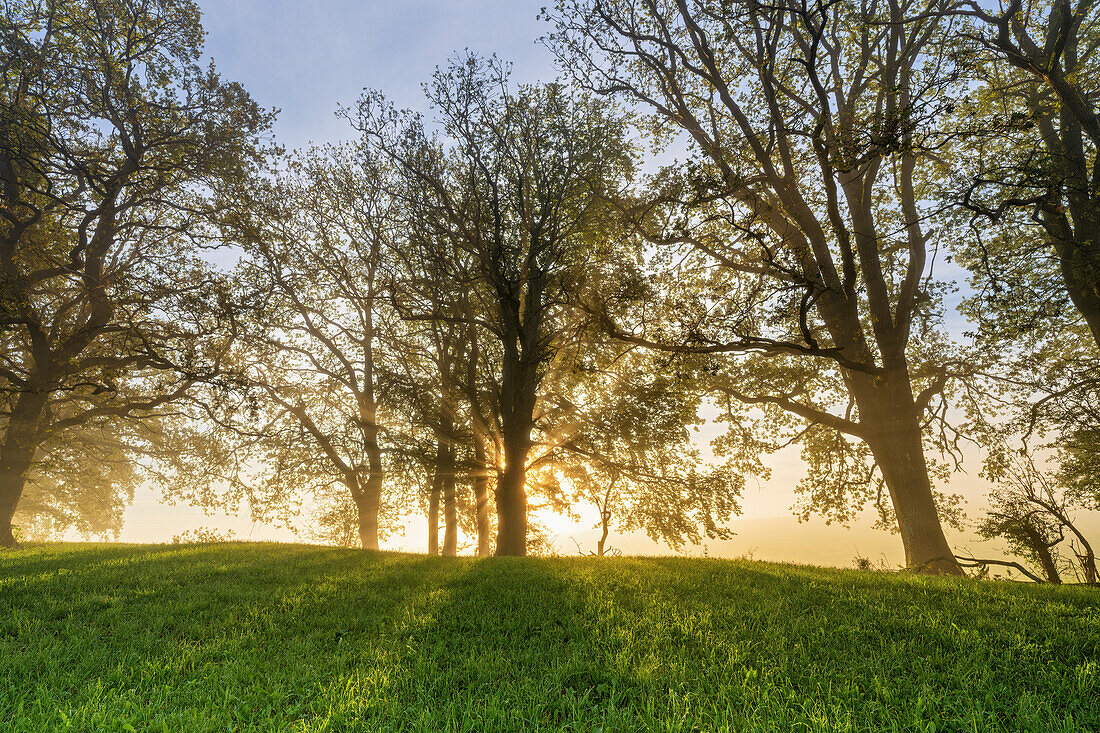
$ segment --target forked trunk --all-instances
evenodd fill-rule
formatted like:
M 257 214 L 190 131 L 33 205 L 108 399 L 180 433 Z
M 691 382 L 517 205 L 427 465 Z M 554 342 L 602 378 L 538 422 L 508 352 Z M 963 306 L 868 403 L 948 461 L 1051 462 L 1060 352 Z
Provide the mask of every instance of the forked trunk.
M 1082 546 L 1081 551 L 1073 550 L 1080 564 L 1086 583 L 1093 584 L 1100 582 L 1100 570 L 1097 566 L 1096 553 L 1084 535 L 1068 517 L 1063 517 L 1062 520 L 1075 536 Z
M 1085 582 L 1094 585 L 1100 583 L 1100 570 L 1098 570 L 1096 556 L 1094 552 L 1090 546 L 1086 546 L 1085 551 L 1078 555 L 1081 566 L 1084 574 Z
M 850 377 L 850 388 L 859 408 L 860 422 L 865 431 L 863 438 L 872 453 L 881 472 L 890 495 L 905 553 L 907 568 L 920 573 L 943 575 L 964 575 L 944 535 L 935 502 L 924 452 L 919 417 L 907 372 L 893 372 L 875 377 L 861 374 Z
M 27 476 L 37 449 L 39 437 L 38 424 L 49 394 L 44 391 L 20 393 L 10 415 L 3 444 L 0 448 L 0 547 L 18 547 L 13 530 L 12 522 L 27 480 Z

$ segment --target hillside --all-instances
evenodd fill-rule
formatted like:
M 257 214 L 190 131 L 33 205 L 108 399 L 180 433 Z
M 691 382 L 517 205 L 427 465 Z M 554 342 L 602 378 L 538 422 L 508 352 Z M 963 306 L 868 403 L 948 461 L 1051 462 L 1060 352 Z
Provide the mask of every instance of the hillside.
M 1100 590 L 930 579 L 715 559 L 532 559 L 476 561 L 286 545 L 125 546 L 49 545 L 0 555 L 0 727 L 10 731 L 441 730 L 738 730 L 1059 731 L 1100 730 Z

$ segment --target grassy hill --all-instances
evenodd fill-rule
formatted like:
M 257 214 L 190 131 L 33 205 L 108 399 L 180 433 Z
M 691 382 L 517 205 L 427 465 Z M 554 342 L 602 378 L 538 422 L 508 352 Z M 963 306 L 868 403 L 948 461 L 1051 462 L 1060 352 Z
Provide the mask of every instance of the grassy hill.
M 56 545 L 0 554 L 0 731 L 32 731 L 655 730 L 710 731 L 742 730 L 1051 731 L 1100 730 L 1100 590 L 930 579 L 715 559 L 450 559 L 287 545 L 221 544 L 200 546 Z

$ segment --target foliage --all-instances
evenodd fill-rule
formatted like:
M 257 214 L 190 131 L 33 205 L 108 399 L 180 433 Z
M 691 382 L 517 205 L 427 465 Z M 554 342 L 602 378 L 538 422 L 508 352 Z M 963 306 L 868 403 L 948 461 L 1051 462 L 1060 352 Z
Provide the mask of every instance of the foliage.
M 287 508 L 307 501 L 318 507 L 318 518 L 329 525 L 350 497 L 364 545 L 377 547 L 379 512 L 393 512 L 405 487 L 393 485 L 394 472 L 384 470 L 382 456 L 392 419 L 378 381 L 379 364 L 391 353 L 393 312 L 389 309 L 381 272 L 383 252 L 391 246 L 391 203 L 384 190 L 384 171 L 346 146 L 306 150 L 282 160 L 285 171 L 248 180 L 219 220 L 223 238 L 241 249 L 225 308 L 232 314 L 237 336 L 225 362 L 233 377 L 206 390 L 202 405 L 176 424 L 193 450 L 180 453 L 161 482 L 167 494 L 205 503 L 233 504 L 245 497 L 256 516 L 284 516 Z M 220 478 L 222 492 L 209 492 L 208 484 Z
M 623 120 L 612 106 L 560 84 L 512 85 L 501 62 L 466 54 L 438 71 L 426 90 L 440 121 L 437 131 L 416 114 L 394 110 L 379 93 L 366 93 L 350 118 L 363 135 L 362 147 L 400 172 L 397 194 L 406 215 L 395 299 L 405 320 L 432 323 L 435 341 L 460 344 L 457 360 L 479 356 L 452 375 L 456 355 L 435 350 L 440 379 L 410 384 L 409 393 L 445 410 L 446 421 L 434 420 L 436 431 L 446 437 L 460 416 L 478 441 L 490 443 L 496 456 L 497 553 L 524 554 L 526 541 L 527 489 L 545 488 L 545 501 L 559 502 L 552 465 L 584 441 L 579 435 L 593 427 L 602 395 L 615 387 L 604 378 L 624 346 L 604 337 L 577 300 L 579 289 L 592 286 L 593 263 L 612 257 L 609 251 L 623 242 L 611 233 L 614 223 L 606 197 L 629 183 L 633 168 L 633 154 Z M 719 494 L 718 482 L 707 487 Z
M 1096 345 L 1100 327 L 1097 293 L 1095 150 L 1099 141 L 1095 106 L 1097 15 L 1095 4 L 1010 2 L 995 12 L 967 3 L 972 21 L 958 43 L 973 83 L 958 111 L 959 136 L 955 187 L 966 218 L 955 238 L 955 257 L 971 274 L 971 292 L 959 309 L 975 326 L 972 336 L 983 355 L 984 388 L 968 408 L 988 450 L 985 473 L 998 483 L 990 496 L 992 507 L 978 528 L 985 536 L 999 535 L 1045 579 L 1057 582 L 1063 572 L 1083 572 L 1078 561 L 1068 565 L 1059 555 L 1075 509 L 1094 507 L 1099 495 L 1091 466 L 1096 463 L 1100 354 Z M 1043 468 L 1046 457 L 1060 468 Z
M 18 0 L 0 8 L 0 379 L 0 544 L 12 544 L 7 527 L 43 444 L 68 440 L 67 430 L 87 425 L 127 432 L 126 448 L 136 450 L 149 438 L 140 422 L 155 423 L 198 382 L 217 379 L 220 357 L 232 332 L 220 307 L 225 283 L 199 254 L 211 236 L 206 224 L 228 182 L 239 180 L 263 161 L 272 114 L 259 108 L 240 85 L 223 80 L 212 67 L 201 67 L 203 34 L 197 6 L 189 0 L 82 0 L 64 3 Z M 74 477 L 61 473 L 48 480 L 72 487 Z
M 1053 469 L 1024 450 L 1001 455 L 997 450 L 987 464 L 985 474 L 996 483 L 990 494 L 990 507 L 978 527 L 979 534 L 986 538 L 1000 537 L 1006 540 L 1011 550 L 1033 565 L 1034 572 L 1028 573 L 1033 580 L 1060 583 L 1067 576 L 1075 581 L 1096 584 L 1100 581 L 1095 551 L 1089 539 L 1081 530 L 1074 515 L 1076 508 L 1092 503 L 1081 492 L 1081 478 L 1072 462 L 1066 462 L 1066 452 L 1052 456 L 1045 463 L 1055 465 Z M 1090 477 L 1087 484 L 1094 493 L 1095 479 Z M 1060 458 L 1064 461 L 1059 465 L 1055 462 Z
M 172 541 L 172 545 L 202 544 L 219 543 L 231 541 L 234 537 L 234 531 L 224 531 L 206 527 L 198 527 L 173 536 Z
M 1100 111 L 1096 105 L 1099 11 L 1093 2 L 1011 0 L 994 11 L 975 2 L 962 3 L 957 10 L 971 19 L 959 44 L 973 92 L 964 101 L 960 138 L 968 142 L 959 161 L 961 203 L 979 218 L 1003 230 L 1022 229 L 1029 231 L 1021 240 L 1001 240 L 998 255 L 1025 262 L 1031 253 L 1056 265 L 1061 294 L 1068 297 L 1097 345 L 1100 339 L 1100 251 L 1095 244 L 1100 224 L 1097 196 L 1100 191 L 1096 154 L 1100 141 Z M 1016 299 L 1001 293 L 1002 305 Z
M 133 499 L 135 490 L 149 474 L 134 461 L 130 448 L 108 425 L 86 425 L 67 431 L 65 439 L 47 442 L 40 450 L 37 469 L 30 478 L 14 518 L 14 523 L 24 539 L 34 541 L 56 539 L 71 529 L 84 538 L 117 536 L 122 528 L 124 511 Z
M 732 430 L 770 438 L 738 442 L 743 456 L 799 441 L 812 474 L 802 486 L 810 509 L 843 520 L 872 500 L 899 527 L 910 566 L 958 574 L 940 527 L 925 450 L 957 452 L 956 436 L 945 420 L 952 382 L 970 371 L 963 354 L 945 333 L 935 254 L 941 243 L 932 222 L 944 205 L 942 152 L 953 136 L 948 117 L 960 77 L 945 48 L 953 23 L 938 14 L 948 3 L 828 4 L 736 2 L 645 3 L 562 0 L 548 14 L 557 27 L 547 42 L 580 87 L 635 107 L 634 123 L 658 145 L 682 143 L 687 153 L 649 178 L 646 187 L 618 200 L 622 229 L 647 257 L 644 265 L 621 267 L 626 277 L 597 291 L 593 308 L 616 337 L 637 345 L 700 357 L 692 363 L 701 385 L 721 400 Z
M 745 472 L 763 473 L 761 466 L 731 463 L 709 466 L 701 457 L 692 428 L 698 428 L 702 396 L 687 377 L 670 374 L 674 360 L 663 354 L 630 349 L 616 358 L 589 387 L 583 407 L 576 410 L 577 431 L 566 438 L 552 456 L 572 495 L 566 505 L 573 511 L 580 502 L 594 507 L 600 517 L 596 527 L 605 530 L 596 551 L 602 555 L 609 531 L 644 530 L 650 538 L 679 550 L 685 543 L 698 544 L 705 539 L 725 539 L 733 535 L 725 524 L 740 511 L 738 499 L 744 487 Z

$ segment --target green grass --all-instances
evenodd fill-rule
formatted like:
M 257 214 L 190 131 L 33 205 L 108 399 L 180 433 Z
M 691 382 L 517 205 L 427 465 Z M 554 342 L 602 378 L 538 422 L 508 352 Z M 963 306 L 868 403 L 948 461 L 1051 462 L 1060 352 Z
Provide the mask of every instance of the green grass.
M 1100 730 L 1100 591 L 1086 588 L 1050 588 L 998 582 L 954 581 L 715 559 L 449 559 L 287 545 L 223 544 L 199 546 L 53 545 L 0 554 L 0 731 L 463 730 L 895 731 Z

